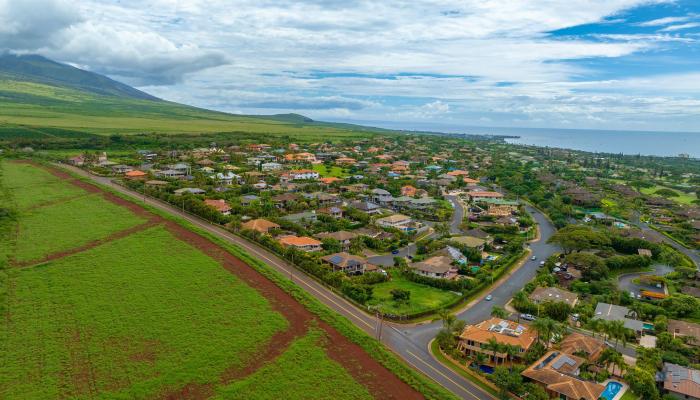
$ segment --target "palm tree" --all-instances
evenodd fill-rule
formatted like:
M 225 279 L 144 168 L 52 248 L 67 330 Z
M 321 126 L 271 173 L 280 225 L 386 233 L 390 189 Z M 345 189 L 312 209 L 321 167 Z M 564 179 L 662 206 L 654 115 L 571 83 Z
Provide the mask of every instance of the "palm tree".
M 503 319 L 507 318 L 508 314 L 506 310 L 503 308 L 499 306 L 493 306 L 491 313 L 491 316 Z
M 594 338 L 596 337 L 596 333 L 600 332 L 602 327 L 601 324 L 602 320 L 596 319 L 592 319 L 588 321 L 587 326 L 591 331 L 593 335 L 593 339 Z
M 497 353 L 501 351 L 502 350 L 502 346 L 496 339 L 492 337 L 493 338 L 489 338 L 487 344 L 486 342 L 485 348 L 492 351 L 493 353 L 492 357 L 493 359 L 494 364 L 497 364 Z
M 616 348 L 619 342 L 619 339 L 626 336 L 626 329 L 623 321 L 616 320 L 614 321 L 609 321 L 608 326 L 609 332 L 611 337 L 615 339 Z
M 515 357 L 517 355 L 520 353 L 520 347 L 515 345 L 506 344 L 502 347 L 507 356 L 507 360 L 511 360 L 512 361 Z
M 547 347 L 549 346 L 549 342 L 551 337 L 553 333 L 558 330 L 557 325 L 555 321 L 549 318 L 538 318 L 533 322 L 532 326 L 537 332 L 537 339 L 543 343 Z

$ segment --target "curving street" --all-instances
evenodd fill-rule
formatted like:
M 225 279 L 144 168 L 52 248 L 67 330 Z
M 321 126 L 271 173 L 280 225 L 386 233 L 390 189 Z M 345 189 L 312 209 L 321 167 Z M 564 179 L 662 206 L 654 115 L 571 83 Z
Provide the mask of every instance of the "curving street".
M 289 277 L 302 288 L 321 302 L 347 318 L 359 328 L 377 338 L 378 330 L 377 320 L 347 301 L 342 297 L 262 247 L 246 240 L 201 219 L 188 214 L 176 207 L 158 200 L 150 198 L 115 183 L 109 178 L 94 176 L 83 170 L 60 164 L 59 166 L 129 197 L 136 201 L 145 203 L 160 210 L 177 216 L 219 237 L 244 249 L 253 256 L 259 258 L 281 274 Z M 430 377 L 459 397 L 465 399 L 494 399 L 491 395 L 476 385 L 434 359 L 428 350 L 428 344 L 435 337 L 442 324 L 438 321 L 429 323 L 407 326 L 385 322 L 381 331 L 381 341 L 415 369 Z M 526 207 L 539 225 L 540 233 L 540 240 L 529 245 L 533 254 L 539 258 L 537 262 L 529 261 L 509 276 L 496 283 L 490 292 L 494 299 L 488 302 L 481 298 L 471 303 L 458 313 L 458 317 L 471 323 L 478 322 L 489 317 L 492 305 L 503 305 L 535 275 L 539 260 L 544 259 L 558 249 L 545 241 L 556 231 L 549 221 L 538 211 L 530 207 Z

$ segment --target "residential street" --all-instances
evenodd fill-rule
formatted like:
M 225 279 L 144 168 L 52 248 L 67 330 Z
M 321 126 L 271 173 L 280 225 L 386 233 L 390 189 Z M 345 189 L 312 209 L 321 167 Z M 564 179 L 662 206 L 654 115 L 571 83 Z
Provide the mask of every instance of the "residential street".
M 262 260 L 283 275 L 292 277 L 293 281 L 324 304 L 346 317 L 358 327 L 376 338 L 377 322 L 375 318 L 358 309 L 352 304 L 265 249 L 214 225 L 183 212 L 178 208 L 155 199 L 145 198 L 140 194 L 112 182 L 109 178 L 94 176 L 78 168 L 62 165 L 60 166 L 146 204 L 179 217 L 221 238 L 241 247 L 254 256 Z M 491 395 L 434 359 L 428 351 L 428 345 L 440 329 L 440 321 L 413 326 L 404 326 L 396 324 L 384 323 L 381 340 L 412 367 L 428 376 L 461 398 L 466 399 L 494 399 Z M 459 313 L 458 317 L 471 323 L 477 322 L 487 318 L 493 305 L 503 306 L 511 296 L 535 275 L 538 262 L 529 261 L 490 292 L 494 298 L 490 302 L 480 299 L 470 307 Z M 533 242 L 530 247 L 539 260 L 544 259 L 558 249 L 546 243 L 554 231 L 554 227 L 540 212 L 530 207 L 526 207 L 540 226 L 541 238 L 538 242 Z

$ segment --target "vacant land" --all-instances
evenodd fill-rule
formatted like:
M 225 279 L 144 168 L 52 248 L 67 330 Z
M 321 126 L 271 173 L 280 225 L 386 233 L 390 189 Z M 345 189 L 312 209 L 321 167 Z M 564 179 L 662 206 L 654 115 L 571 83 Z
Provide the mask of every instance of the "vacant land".
M 372 136 L 378 129 L 373 130 L 339 124 L 308 122 L 300 118 L 260 117 L 228 114 L 195 108 L 165 101 L 144 100 L 100 95 L 67 87 L 59 87 L 38 83 L 4 79 L 0 79 L 0 139 L 27 138 L 66 138 L 97 135 L 149 133 L 188 134 L 222 132 L 279 135 L 292 135 L 298 140 L 322 140 L 364 137 Z
M 394 275 L 390 281 L 373 285 L 373 298 L 368 304 L 377 307 L 384 313 L 398 315 L 405 315 L 418 313 L 431 310 L 437 310 L 445 306 L 459 297 L 456 293 L 451 292 L 412 282 L 398 275 Z M 407 302 L 397 302 L 392 298 L 391 291 L 395 289 L 403 289 L 411 292 L 410 300 Z
M 420 394 L 372 359 L 363 349 L 320 320 L 272 282 L 222 248 L 199 235 L 127 201 L 58 171 L 28 164 L 2 161 L 0 165 L 0 199 L 5 207 L 0 222 L 0 265 L 9 253 L 10 267 L 0 271 L 0 310 L 4 314 L 0 327 L 0 350 L 4 356 L 0 368 L 0 399 L 88 398 L 170 399 L 241 398 L 422 398 Z M 77 201 L 82 214 L 61 219 L 66 206 Z M 54 184 L 61 196 L 46 194 L 33 186 Z M 18 263 L 18 252 L 31 259 L 39 255 L 43 262 Z M 40 221 L 35 212 L 43 213 L 42 231 L 27 229 Z M 29 250 L 23 242 L 37 241 L 40 250 Z M 24 199 L 27 193 L 38 194 L 35 203 Z M 66 241 L 68 226 L 78 234 Z M 132 221 L 126 230 L 118 219 Z M 25 238 L 21 226 L 34 233 Z M 113 217 L 105 219 L 104 209 Z M 71 225 L 74 218 L 80 223 Z
M 679 196 L 675 197 L 669 197 L 669 199 L 681 204 L 689 205 L 694 203 L 692 202 L 697 199 L 694 193 L 687 193 L 660 185 L 656 185 L 648 188 L 641 188 L 641 193 L 649 195 L 654 195 L 656 191 L 663 189 L 668 189 L 678 193 Z
M 342 167 L 336 166 L 327 167 L 323 164 L 317 164 L 313 166 L 313 170 L 317 172 L 323 177 L 330 177 L 345 178 L 350 175 L 344 171 Z
M 268 365 L 246 379 L 235 382 L 220 389 L 217 399 L 285 399 L 290 400 L 297 399 L 324 398 L 332 393 L 332 399 L 371 399 L 372 397 L 366 388 L 354 381 L 351 375 L 336 362 L 329 359 L 324 352 L 324 348 L 333 346 L 319 329 L 312 329 L 306 336 L 294 342 L 275 362 Z

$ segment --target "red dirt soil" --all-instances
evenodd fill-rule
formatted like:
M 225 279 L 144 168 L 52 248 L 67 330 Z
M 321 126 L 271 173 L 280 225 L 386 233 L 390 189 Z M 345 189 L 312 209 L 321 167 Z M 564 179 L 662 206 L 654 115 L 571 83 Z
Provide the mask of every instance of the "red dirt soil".
M 223 384 L 249 375 L 281 354 L 295 338 L 305 335 L 309 324 L 313 321 L 327 333 L 329 340 L 328 356 L 340 364 L 377 399 L 424 399 L 422 395 L 383 366 L 358 345 L 352 342 L 334 328 L 322 321 L 299 303 L 290 295 L 253 268 L 218 245 L 172 221 L 151 213 L 142 207 L 91 184 L 74 178 L 66 172 L 59 169 L 38 164 L 31 163 L 92 193 L 101 193 L 106 200 L 127 208 L 136 214 L 147 218 L 152 222 L 164 225 L 173 235 L 220 262 L 224 268 L 257 290 L 270 301 L 273 309 L 281 313 L 290 323 L 290 328 L 286 331 L 274 335 L 268 348 L 243 369 L 231 369 L 225 372 L 221 378 Z M 162 399 L 206 399 L 214 394 L 214 385 L 189 384 L 182 388 L 162 395 Z

